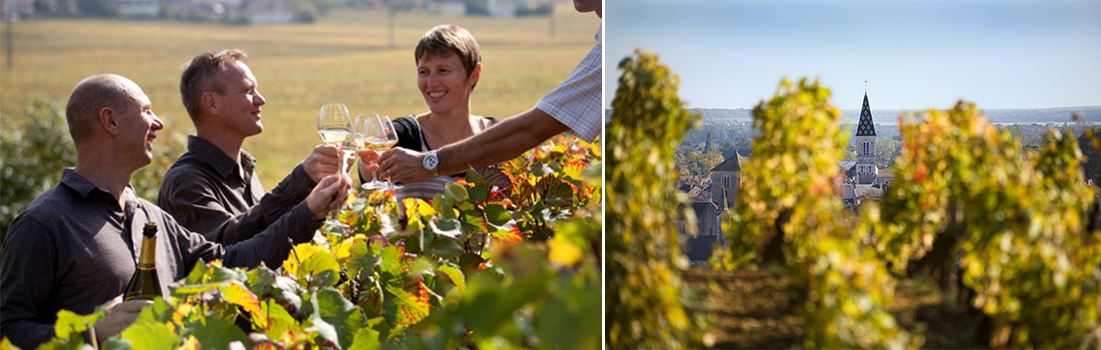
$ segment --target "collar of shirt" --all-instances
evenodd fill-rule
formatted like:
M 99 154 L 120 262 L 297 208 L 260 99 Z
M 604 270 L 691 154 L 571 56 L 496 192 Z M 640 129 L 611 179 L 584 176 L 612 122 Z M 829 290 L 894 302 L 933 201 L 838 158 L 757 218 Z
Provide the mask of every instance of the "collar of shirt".
M 240 165 L 216 146 L 208 141 L 193 135 L 189 135 L 188 140 L 188 150 L 198 155 L 201 160 L 211 166 L 223 178 L 227 178 L 232 174 L 236 174 L 247 183 L 248 177 L 254 170 L 256 162 L 254 157 L 244 150 L 240 150 Z
M 70 188 L 79 194 L 82 198 L 87 198 L 92 191 L 98 189 L 105 192 L 104 190 L 100 189 L 77 173 L 76 173 L 74 168 L 64 168 L 62 177 L 60 183 Z
M 112 211 L 111 215 L 128 231 L 133 217 L 140 204 L 132 187 L 132 185 L 128 185 L 124 190 L 123 195 L 125 199 L 124 206 L 120 208 L 115 198 L 106 190 L 98 187 L 76 172 L 74 168 L 65 168 L 60 183 L 74 191 L 82 198 L 89 200 L 100 201 Z M 130 240 L 127 242 L 132 245 L 134 241 Z
M 114 200 L 114 196 L 108 191 L 98 187 L 82 176 L 75 172 L 75 168 L 64 168 L 62 177 L 60 183 L 74 191 L 82 197 L 87 199 L 91 196 L 93 191 L 98 191 L 98 193 Z M 122 195 L 126 197 L 127 206 L 131 206 L 136 199 L 136 194 L 132 188 L 132 185 L 127 185 L 127 187 Z

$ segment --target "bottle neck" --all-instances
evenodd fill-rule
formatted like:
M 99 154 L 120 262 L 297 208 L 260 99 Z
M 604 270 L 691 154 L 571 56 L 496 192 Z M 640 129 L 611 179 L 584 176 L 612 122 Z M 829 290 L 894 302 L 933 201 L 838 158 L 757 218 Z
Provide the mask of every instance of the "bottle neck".
M 143 236 L 143 242 L 137 268 L 141 270 L 155 270 L 155 260 L 156 236 L 148 237 Z

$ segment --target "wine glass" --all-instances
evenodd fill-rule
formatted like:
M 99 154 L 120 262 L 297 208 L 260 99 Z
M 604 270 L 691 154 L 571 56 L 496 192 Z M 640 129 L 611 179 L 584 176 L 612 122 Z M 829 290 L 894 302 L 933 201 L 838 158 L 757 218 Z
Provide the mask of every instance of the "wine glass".
M 353 131 L 357 139 L 357 145 L 363 148 L 371 149 L 377 152 L 385 150 L 380 144 L 384 143 L 385 139 L 381 136 L 382 122 L 378 114 L 373 113 L 360 115 L 356 117 L 355 126 Z M 375 191 L 386 187 L 387 183 L 378 180 L 377 174 L 377 170 L 372 172 L 372 177 L 371 181 L 363 184 L 362 188 Z
M 367 135 L 374 135 L 373 140 L 366 142 L 377 152 L 381 152 L 391 148 L 398 142 L 398 137 L 391 120 L 388 116 L 381 116 L 379 119 L 380 124 L 378 129 L 368 133 Z M 395 188 L 391 180 L 388 178 L 386 187 L 380 188 L 383 190 L 394 190 Z
M 320 112 L 318 119 L 318 132 L 320 137 L 326 144 L 337 145 L 341 153 L 341 164 L 339 171 L 341 175 L 347 175 L 346 166 L 346 161 L 343 150 L 354 141 L 352 129 L 353 127 L 349 112 L 344 104 L 338 103 L 329 103 L 322 106 Z M 350 227 L 334 217 L 326 221 L 326 224 L 334 227 L 345 228 Z M 340 210 L 338 208 L 334 213 Z
M 347 149 L 354 147 L 353 125 L 348 111 L 345 105 L 340 103 L 330 103 L 322 106 L 318 121 L 318 132 L 323 141 L 328 144 L 337 146 L 341 154 L 341 165 L 338 172 L 342 175 L 347 175 Z

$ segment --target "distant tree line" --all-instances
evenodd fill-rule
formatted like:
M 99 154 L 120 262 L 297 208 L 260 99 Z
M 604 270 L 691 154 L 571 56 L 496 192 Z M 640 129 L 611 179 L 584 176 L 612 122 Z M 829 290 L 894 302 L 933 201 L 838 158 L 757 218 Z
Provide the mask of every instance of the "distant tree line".
M 748 123 L 752 121 L 752 117 L 751 110 L 742 108 L 740 109 L 722 109 L 700 108 L 693 108 L 689 110 L 695 113 L 698 113 L 703 116 L 703 121 L 705 125 L 736 122 L 743 123 Z
M 393 12 L 401 12 L 427 9 L 430 4 L 441 2 L 443 0 L 348 0 L 344 1 L 330 0 L 276 0 L 294 9 L 294 20 L 298 22 L 311 23 L 326 15 L 333 9 L 338 7 L 355 8 L 386 8 Z M 49 17 L 113 18 L 124 18 L 121 7 L 115 0 L 33 0 L 34 16 Z M 211 22 L 220 22 L 238 24 L 249 24 L 249 14 L 244 11 L 232 9 L 217 13 L 207 6 L 176 6 L 168 4 L 162 4 L 156 18 L 188 21 Z M 547 16 L 553 13 L 553 3 L 524 3 L 516 5 L 515 16 Z M 489 15 L 493 0 L 463 0 L 466 14 L 472 16 Z
M 1094 142 L 1091 136 L 1101 134 L 1101 127 L 1080 123 L 1060 125 L 1033 124 L 1019 124 L 999 127 L 999 129 L 1007 131 L 1015 138 L 1020 141 L 1023 148 L 1033 154 L 1039 154 L 1042 150 L 1042 146 L 1045 142 L 1045 134 L 1052 129 L 1057 129 L 1065 135 L 1072 135 L 1077 138 L 1078 146 L 1085 157 L 1082 161 L 1082 169 L 1087 179 L 1093 179 L 1095 183 L 1101 180 L 1098 175 L 1101 170 L 1101 143 Z
M 731 157 L 736 153 L 749 158 L 752 154 L 751 139 L 759 134 L 751 124 L 745 125 L 740 123 L 720 124 L 713 121 L 708 124 L 708 118 L 741 118 L 741 113 L 749 113 L 745 111 L 732 109 L 691 109 L 691 111 L 702 114 L 706 125 L 692 130 L 686 135 L 676 156 L 676 160 L 686 165 L 689 173 L 697 175 L 706 174 L 711 168 L 706 166 L 714 162 L 715 157 L 705 156 L 710 153 L 720 153 L 723 159 Z M 1096 149 L 1083 138 L 1087 130 L 1098 128 L 1094 125 L 1085 123 L 1061 122 L 1000 125 L 999 129 L 1006 130 L 1021 142 L 1022 147 L 1032 153 L 1039 152 L 1044 141 L 1044 134 L 1054 127 L 1066 134 L 1080 137 L 1080 147 L 1087 160 L 1082 164 L 1087 178 L 1098 180 L 1098 173 L 1101 168 L 1101 149 Z M 897 125 L 877 124 L 875 130 L 877 135 L 876 150 L 876 162 L 879 168 L 886 169 L 893 165 L 895 158 L 901 153 L 901 138 Z M 854 141 L 855 126 L 843 122 L 842 130 L 850 130 L 849 149 L 843 153 L 844 160 L 856 160 Z M 1019 111 L 1014 113 L 1029 111 L 1070 110 L 1070 108 L 1058 109 L 1030 110 L 994 110 L 998 111 Z M 713 152 L 705 152 L 709 137 Z M 1063 119 L 1072 120 L 1069 113 Z
M 124 18 L 122 7 L 114 0 L 33 0 L 34 16 L 47 17 L 96 18 Z M 220 22 L 234 24 L 246 24 L 250 22 L 249 14 L 239 9 L 228 9 L 228 11 L 216 12 L 207 6 L 178 6 L 162 3 L 157 14 L 154 18 L 201 22 Z M 337 3 L 331 0 L 277 0 L 294 9 L 294 22 L 312 23 L 318 18 L 328 13 Z M 355 6 L 358 2 L 350 1 L 344 4 L 350 6 Z

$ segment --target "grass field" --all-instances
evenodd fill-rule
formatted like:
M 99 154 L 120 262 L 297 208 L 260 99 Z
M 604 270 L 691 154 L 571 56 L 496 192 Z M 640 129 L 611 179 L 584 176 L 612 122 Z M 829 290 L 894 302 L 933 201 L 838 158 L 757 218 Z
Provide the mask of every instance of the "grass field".
M 160 135 L 195 133 L 180 100 L 178 86 L 182 65 L 199 52 L 228 48 L 241 48 L 250 54 L 249 64 L 259 83 L 259 90 L 268 102 L 263 108 L 264 133 L 247 140 L 244 148 L 259 159 L 258 171 L 265 186 L 271 188 L 320 142 L 315 130 L 318 107 L 329 102 L 344 102 L 352 114 L 377 113 L 394 117 L 427 111 L 416 85 L 413 49 L 420 36 L 433 26 L 447 22 L 467 28 L 478 40 L 483 52 L 483 74 L 471 100 L 474 114 L 504 118 L 530 108 L 568 75 L 592 45 L 601 20 L 593 13 L 578 14 L 569 3 L 560 3 L 554 9 L 555 31 L 551 37 L 548 17 L 506 19 L 436 15 L 424 13 L 399 13 L 396 18 L 395 48 L 389 50 L 386 12 L 366 10 L 335 10 L 315 23 L 271 26 L 234 26 L 218 24 L 157 21 L 123 21 L 38 19 L 13 23 L 14 66 L 0 65 L 0 122 L 22 124 L 23 112 L 37 96 L 64 104 L 74 85 L 86 76 L 101 72 L 119 73 L 137 82 L 152 101 L 154 110 L 167 125 Z M 6 24 L 0 37 L 6 39 Z

